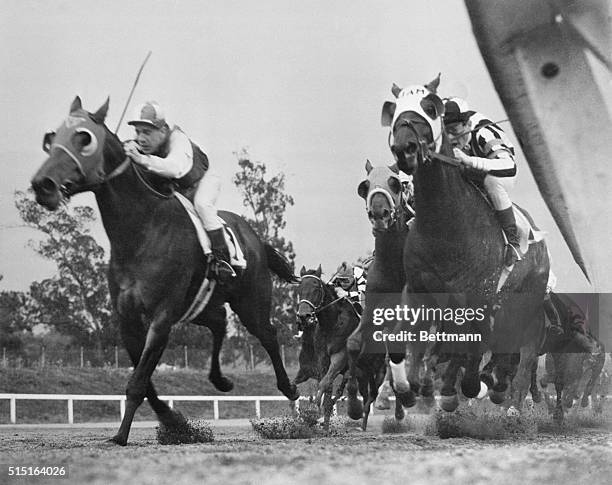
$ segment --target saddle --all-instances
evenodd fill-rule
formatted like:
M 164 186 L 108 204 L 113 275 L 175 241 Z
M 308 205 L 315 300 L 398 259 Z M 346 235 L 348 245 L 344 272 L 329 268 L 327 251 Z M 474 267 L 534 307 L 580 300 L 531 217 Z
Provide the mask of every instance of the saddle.
M 210 240 L 203 227 L 200 219 L 191 201 L 179 192 L 175 190 L 174 195 L 182 204 L 189 216 L 196 230 L 197 236 L 204 253 L 208 258 L 212 253 Z M 246 261 L 243 250 L 236 236 L 231 228 L 227 225 L 223 219 L 217 216 L 220 223 L 223 225 L 225 238 L 230 256 L 230 263 L 232 267 L 246 269 Z
M 515 217 L 517 229 L 520 239 L 520 246 L 519 248 L 522 254 L 526 254 L 528 250 L 528 246 L 540 242 L 545 238 L 546 232 L 539 230 L 532 226 L 523 209 L 514 203 L 513 202 L 512 206 Z M 480 194 L 493 211 L 494 208 L 484 188 L 475 180 L 468 179 L 468 183 L 474 186 L 479 194 Z M 500 228 L 503 238 L 506 244 L 509 244 L 505 233 L 501 227 Z

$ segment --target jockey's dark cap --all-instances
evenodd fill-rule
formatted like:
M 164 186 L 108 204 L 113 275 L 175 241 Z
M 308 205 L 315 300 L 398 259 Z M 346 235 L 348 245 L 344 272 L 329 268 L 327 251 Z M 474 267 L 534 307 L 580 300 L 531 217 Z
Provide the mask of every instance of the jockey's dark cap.
M 474 111 L 462 109 L 462 105 L 461 107 L 460 104 L 466 105 L 466 103 L 458 100 L 451 99 L 446 102 L 445 106 L 444 123 L 449 124 L 461 122 L 463 123 L 467 121 L 474 113 Z

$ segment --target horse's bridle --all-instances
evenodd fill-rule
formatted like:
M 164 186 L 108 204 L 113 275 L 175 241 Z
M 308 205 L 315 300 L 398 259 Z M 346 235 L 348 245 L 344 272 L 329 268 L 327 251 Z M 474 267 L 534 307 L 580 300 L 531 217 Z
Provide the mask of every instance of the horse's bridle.
M 432 142 L 428 143 L 419 133 L 415 126 L 413 121 L 405 118 L 399 118 L 396 122 L 395 126 L 390 130 L 388 143 L 391 149 L 391 139 L 393 135 L 393 130 L 398 127 L 404 125 L 413 132 L 417 141 L 417 162 L 427 166 L 434 159 L 453 166 L 459 166 L 462 164 L 458 159 L 444 155 L 435 151 L 435 148 L 438 138 L 434 138 Z M 441 125 L 440 138 L 445 132 L 444 123 L 440 120 Z M 399 161 L 396 154 L 391 150 L 396 161 Z
M 319 284 L 318 288 L 321 294 L 320 301 L 316 304 L 307 299 L 299 299 L 298 305 L 304 303 L 311 307 L 315 316 L 323 310 L 333 305 L 346 297 L 339 297 L 328 303 L 322 306 L 323 302 L 325 298 L 325 284 L 319 276 L 313 275 L 304 275 L 301 279 L 308 278 L 314 278 L 317 282 Z

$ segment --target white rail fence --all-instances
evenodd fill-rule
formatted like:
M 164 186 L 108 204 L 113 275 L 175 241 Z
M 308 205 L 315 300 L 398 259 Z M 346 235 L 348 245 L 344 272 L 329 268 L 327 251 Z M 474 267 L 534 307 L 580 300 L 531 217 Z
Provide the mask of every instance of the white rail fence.
M 120 407 L 120 415 L 122 419 L 125 413 L 126 395 L 90 395 L 68 394 L 26 394 L 0 393 L 0 400 L 9 400 L 10 423 L 13 424 L 17 423 L 17 400 L 63 400 L 67 401 L 68 424 L 74 424 L 74 401 L 119 401 Z M 219 407 L 219 402 L 254 402 L 255 410 L 255 415 L 259 418 L 261 415 L 261 402 L 274 401 L 287 401 L 287 398 L 282 396 L 195 396 L 180 395 L 176 396 L 159 396 L 160 400 L 167 401 L 170 408 L 174 408 L 174 403 L 178 401 L 183 402 L 189 401 L 206 402 L 213 402 L 213 420 L 220 420 Z M 310 398 L 302 396 L 298 400 L 307 400 Z M 299 405 L 299 401 L 295 401 L 295 408 L 297 409 Z

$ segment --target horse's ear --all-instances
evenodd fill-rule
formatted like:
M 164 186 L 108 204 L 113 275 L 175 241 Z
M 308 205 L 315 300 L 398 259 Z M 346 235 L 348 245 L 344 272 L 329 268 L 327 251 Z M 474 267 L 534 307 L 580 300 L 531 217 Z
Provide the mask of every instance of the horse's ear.
M 79 110 L 82 109 L 82 103 L 80 97 L 77 95 L 73 101 L 70 107 L 69 114 Z
M 93 120 L 97 123 L 102 124 L 104 121 L 108 112 L 110 100 L 108 96 L 105 102 L 92 116 Z
M 433 120 L 444 114 L 445 109 L 442 100 L 435 94 L 429 94 L 422 99 L 420 103 L 421 107 L 426 114 Z
M 320 264 L 319 265 L 315 272 L 318 277 L 320 277 L 322 273 L 322 268 Z
M 373 168 L 373 167 L 369 159 L 366 159 L 366 164 L 365 166 L 366 172 L 369 176 L 369 174 Z
M 391 125 L 396 108 L 396 103 L 394 102 L 386 101 L 383 105 L 381 119 L 381 125 L 385 127 L 390 127 Z
M 357 192 L 359 196 L 365 200 L 367 197 L 369 190 L 370 183 L 368 180 L 364 180 L 359 184 Z
M 403 90 L 397 84 L 393 83 L 391 90 L 392 94 L 397 98 L 401 92 Z
M 306 272 L 305 266 L 302 266 L 300 270 L 300 277 L 304 276 L 304 275 Z
M 440 82 L 441 73 L 439 73 L 437 77 L 433 80 L 424 86 L 429 90 L 429 91 L 433 93 L 437 93 L 437 90 L 439 86 Z

